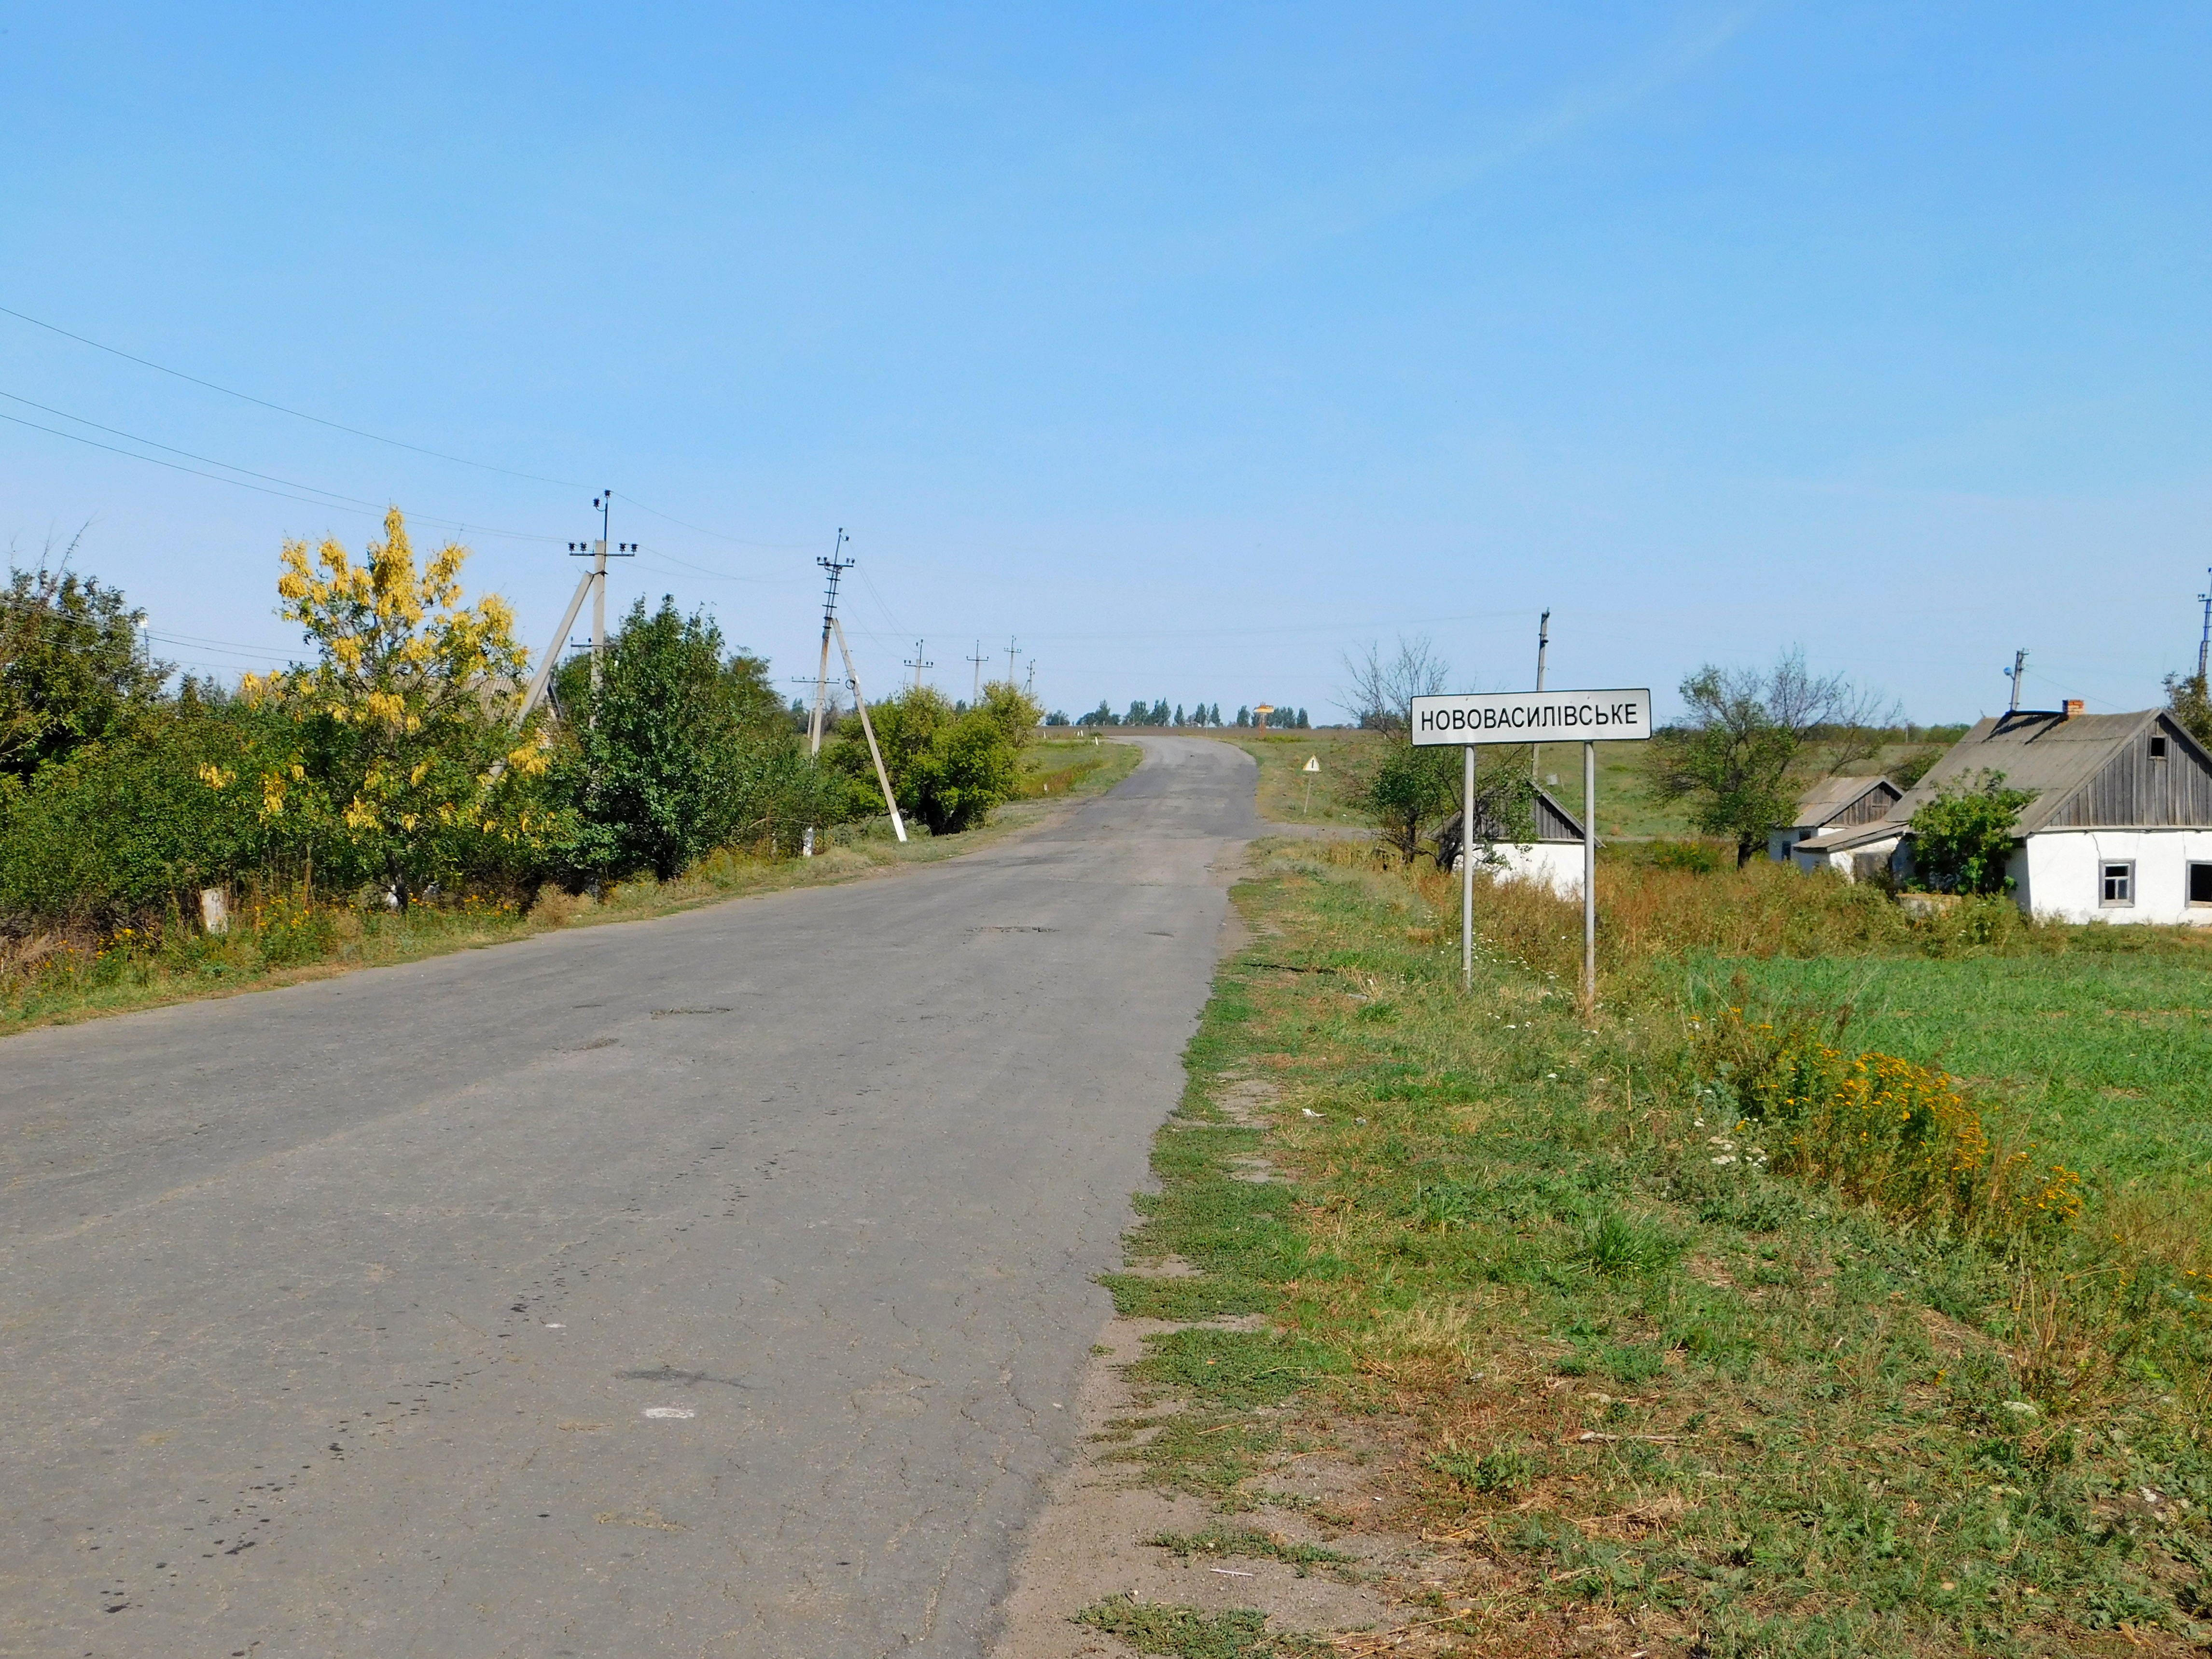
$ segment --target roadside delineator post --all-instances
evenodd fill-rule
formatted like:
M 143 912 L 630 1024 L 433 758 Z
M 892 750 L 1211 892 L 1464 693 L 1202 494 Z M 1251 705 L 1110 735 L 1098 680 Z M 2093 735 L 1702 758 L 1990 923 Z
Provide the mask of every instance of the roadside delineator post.
M 1411 740 L 1415 746 L 1462 746 L 1465 750 L 1461 843 L 1462 916 L 1462 929 L 1463 982 L 1472 988 L 1473 838 L 1475 797 L 1475 748 L 1485 745 L 1530 744 L 1547 739 L 1578 739 L 1584 744 L 1583 859 L 1583 958 L 1580 1002 L 1586 1018 L 1596 1006 L 1595 938 L 1596 931 L 1595 866 L 1596 829 L 1595 742 L 1648 740 L 1652 734 L 1650 692 L 1647 688 L 1417 696 L 1411 702 Z

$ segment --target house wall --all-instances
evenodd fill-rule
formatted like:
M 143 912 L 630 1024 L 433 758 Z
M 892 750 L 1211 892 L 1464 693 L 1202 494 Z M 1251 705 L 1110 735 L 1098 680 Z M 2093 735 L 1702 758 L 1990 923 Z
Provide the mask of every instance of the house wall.
M 1814 832 L 1796 827 L 1781 827 L 1770 830 L 1767 852 L 1770 860 L 1779 863 L 1791 862 L 1791 849 L 1798 841 Z
M 1846 881 L 1855 881 L 1862 872 L 1873 871 L 1880 865 L 1893 862 L 1901 837 L 1892 836 L 1847 849 L 1821 850 L 1794 850 L 1790 858 L 1799 871 L 1809 873 L 1820 869 L 1836 869 Z
M 1489 866 L 1494 878 L 1521 879 L 1540 883 L 1562 897 L 1579 899 L 1583 886 L 1584 851 L 1581 842 L 1545 842 L 1522 845 L 1498 843 L 1491 849 L 1494 861 Z
M 2192 862 L 2212 863 L 2212 829 L 2042 830 L 2028 836 L 2009 866 L 2020 906 L 2033 914 L 2075 922 L 2148 923 L 2212 925 L 2212 906 L 2191 906 L 2187 901 L 2187 866 Z M 2107 908 L 2100 902 L 2100 865 L 2117 860 L 2135 863 L 2136 892 L 2132 906 Z

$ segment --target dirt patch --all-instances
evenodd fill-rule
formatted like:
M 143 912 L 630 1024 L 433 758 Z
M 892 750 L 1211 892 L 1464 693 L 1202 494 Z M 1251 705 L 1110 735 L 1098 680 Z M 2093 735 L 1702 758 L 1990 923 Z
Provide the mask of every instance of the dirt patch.
M 1106 1461 L 1102 1454 L 1129 1443 L 1113 1425 L 1160 1409 L 1143 1407 L 1127 1380 L 1126 1368 L 1141 1357 L 1145 1336 L 1188 1328 L 1152 1320 L 1115 1318 L 1105 1326 L 1078 1401 L 1084 1441 L 1046 1510 L 1031 1525 L 992 1652 L 994 1659 L 1099 1659 L 1133 1652 L 1117 1638 L 1074 1621 L 1075 1613 L 1115 1597 L 1218 1612 L 1249 1609 L 1267 1613 L 1272 1629 L 1321 1635 L 1387 1630 L 1407 1622 L 1405 1574 L 1437 1553 L 1419 1539 L 1368 1524 L 1357 1510 L 1383 1508 L 1379 1469 L 1370 1474 L 1332 1454 L 1293 1455 L 1254 1485 L 1279 1492 L 1284 1500 L 1225 1516 L 1210 1498 L 1155 1490 L 1128 1463 Z M 1294 1557 L 1304 1546 L 1344 1559 L 1323 1564 L 1199 1547 L 1182 1553 L 1147 1541 L 1163 1536 L 1192 1539 L 1224 1527 L 1255 1534 Z M 1261 1321 L 1208 1322 L 1214 1328 L 1250 1328 Z

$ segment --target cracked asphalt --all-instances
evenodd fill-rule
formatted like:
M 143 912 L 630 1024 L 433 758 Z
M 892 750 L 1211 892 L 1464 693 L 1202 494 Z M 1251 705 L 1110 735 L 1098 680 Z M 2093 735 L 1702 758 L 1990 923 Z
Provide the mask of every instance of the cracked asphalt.
M 739 901 L 652 922 L 580 929 L 413 965 L 9 1038 L 0 1057 L 0 1654 L 141 1656 L 981 1655 L 1023 1532 L 1071 1451 L 1078 1384 L 1109 1305 L 1092 1277 L 1111 1266 L 1153 1129 L 1172 1107 L 1224 922 L 1226 870 L 1252 829 L 1252 762 L 1226 744 L 1155 738 L 1128 781 L 1051 828 L 898 878 Z

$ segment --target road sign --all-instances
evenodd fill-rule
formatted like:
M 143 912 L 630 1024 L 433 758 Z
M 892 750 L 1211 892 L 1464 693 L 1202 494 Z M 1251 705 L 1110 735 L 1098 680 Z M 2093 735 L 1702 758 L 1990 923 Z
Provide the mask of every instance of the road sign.
M 1318 773 L 1322 769 L 1318 761 L 1317 756 L 1309 757 L 1302 770 L 1307 773 Z
M 1417 696 L 1411 705 L 1412 743 L 1417 746 L 1461 746 L 1465 750 L 1462 840 L 1462 977 L 1471 989 L 1473 961 L 1473 837 L 1476 789 L 1475 746 L 1580 739 L 1584 744 L 1583 907 L 1584 942 L 1582 1006 L 1588 1016 L 1595 1007 L 1596 859 L 1595 741 L 1646 740 L 1652 737 L 1651 698 L 1648 688 Z
M 1648 688 L 1418 696 L 1412 701 L 1412 742 L 1416 745 L 1456 746 L 1568 740 L 1641 740 L 1652 736 L 1651 696 Z

